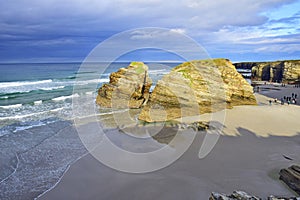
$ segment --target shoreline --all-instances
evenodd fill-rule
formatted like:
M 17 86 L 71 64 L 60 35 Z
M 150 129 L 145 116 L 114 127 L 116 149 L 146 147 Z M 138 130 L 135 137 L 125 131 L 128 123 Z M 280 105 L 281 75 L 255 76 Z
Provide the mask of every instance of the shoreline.
M 256 95 L 259 105 L 255 106 L 237 106 L 232 109 L 226 110 L 226 117 L 224 130 L 224 134 L 220 138 L 221 141 L 226 140 L 230 147 L 234 147 L 236 144 L 238 149 L 242 149 L 246 146 L 252 145 L 252 149 L 265 149 L 267 152 L 269 148 L 283 148 L 276 153 L 271 151 L 269 156 L 273 159 L 267 161 L 272 163 L 272 165 L 277 166 L 276 169 L 287 167 L 293 163 L 298 165 L 300 162 L 300 157 L 291 153 L 292 152 L 299 152 L 300 150 L 299 143 L 300 145 L 300 133 L 297 127 L 298 123 L 296 123 L 295 119 L 299 119 L 300 112 L 296 112 L 300 107 L 295 105 L 275 105 L 269 106 L 268 103 L 269 97 L 264 96 L 260 93 Z M 62 198 L 58 195 L 63 195 L 65 188 L 68 190 L 68 195 L 73 195 L 69 193 L 72 193 L 76 191 L 69 187 L 73 185 L 74 180 L 70 181 L 72 179 L 80 178 L 78 182 L 82 179 L 88 181 L 84 183 L 89 184 L 89 180 L 85 179 L 88 177 L 93 181 L 99 185 L 104 185 L 107 183 L 96 180 L 90 176 L 89 172 L 85 172 L 87 177 L 83 177 L 79 174 L 85 171 L 85 165 L 90 168 L 101 174 L 101 170 L 107 171 L 111 177 L 119 176 L 128 178 L 128 174 L 124 175 L 121 173 L 110 169 L 96 161 L 89 153 L 85 153 L 80 156 L 72 158 L 72 161 L 67 166 L 62 175 L 58 179 L 55 184 L 35 197 L 35 199 L 52 199 L 53 195 L 57 198 Z M 184 160 L 193 156 L 196 158 L 188 161 L 191 163 L 188 168 L 193 171 L 193 172 L 186 182 L 190 184 L 194 189 L 189 193 L 193 194 L 196 190 L 202 190 L 199 188 L 194 188 L 193 184 L 194 176 L 204 176 L 208 180 L 212 181 L 212 178 L 206 177 L 205 173 L 196 171 L 192 164 L 194 164 L 198 166 L 199 164 L 197 156 L 197 152 L 203 139 L 203 131 L 196 135 L 198 138 L 184 155 L 182 159 Z M 283 115 L 286 121 L 286 123 L 292 125 L 289 129 L 285 126 L 281 126 L 285 129 L 279 132 L 277 127 L 281 125 L 277 123 L 282 119 L 278 118 L 276 123 L 267 125 L 266 129 L 259 130 L 255 129 L 251 129 L 251 126 L 259 127 L 264 124 L 257 125 L 254 120 L 252 126 L 249 122 L 250 116 L 244 115 L 246 113 L 251 113 L 255 120 L 262 119 L 262 122 L 267 119 L 265 115 L 260 115 L 258 112 L 264 113 L 276 121 L 276 116 L 283 116 L 277 113 L 288 113 L 295 111 L 291 119 Z M 297 195 L 294 193 L 278 180 L 277 179 L 273 185 L 282 189 L 277 191 L 283 191 L 283 193 L 278 193 L 278 195 L 285 195 L 293 196 Z M 239 189 L 243 190 L 243 188 L 229 188 L 222 190 L 216 186 L 212 186 L 211 191 L 227 193 Z M 115 142 L 121 142 L 123 135 L 121 135 L 117 129 L 108 129 L 115 138 Z M 52 124 L 51 124 L 44 127 L 34 127 L 28 130 L 20 131 L 21 132 L 30 132 L 35 130 L 37 134 L 51 126 L 56 126 Z M 188 173 L 189 170 L 185 172 L 183 166 L 179 167 L 179 172 L 175 166 L 171 165 L 165 169 L 167 169 L 176 174 L 177 172 L 184 173 Z M 76 141 L 75 146 L 82 148 L 83 145 L 79 139 L 78 135 L 75 131 L 72 140 Z M 163 169 L 156 172 L 150 173 L 155 175 L 158 174 L 167 173 L 166 181 L 169 183 L 170 173 Z M 217 160 L 224 160 L 224 158 L 217 155 L 215 155 L 217 159 L 214 161 L 210 161 L 212 166 L 218 165 Z M 262 161 L 254 157 L 258 152 L 249 154 L 253 160 L 253 162 L 261 163 Z M 263 169 L 260 168 L 261 173 L 270 173 L 275 176 L 275 171 Z M 219 152 L 227 151 L 231 152 L 230 148 L 223 145 L 215 148 L 224 148 Z M 232 161 L 233 157 L 229 157 L 229 161 L 235 162 L 239 159 L 244 159 L 240 155 L 236 155 L 237 157 Z M 146 179 L 153 184 L 155 184 L 155 177 L 152 181 L 152 177 L 145 174 Z M 294 158 L 294 161 L 287 161 L 281 154 Z M 197 119 L 197 117 L 190 117 L 183 119 L 187 122 Z M 67 127 L 74 129 L 74 122 L 68 120 L 69 126 Z M 270 141 L 265 147 L 261 146 L 262 141 Z M 126 196 L 126 191 L 119 185 L 121 193 Z M 255 195 L 255 190 L 248 190 L 245 187 L 245 191 Z M 90 119 L 83 120 L 85 125 L 91 123 Z M 57 133 L 64 130 L 56 127 Z M 205 159 L 208 159 L 215 150 L 212 151 Z M 72 132 L 70 130 L 63 133 L 68 135 Z M 204 186 L 204 182 L 201 181 L 196 183 Z M 92 187 L 89 192 L 97 192 Z M 202 121 L 205 117 L 204 115 L 199 117 Z M 132 143 L 129 143 L 124 146 L 132 146 Z M 75 147 L 70 146 L 68 152 Z M 236 175 L 231 171 L 231 174 L 234 178 Z M 144 184 L 138 179 L 137 181 L 142 185 Z M 64 138 L 61 138 L 60 142 L 64 142 Z M 174 163 L 181 162 L 181 158 Z M 244 180 L 243 184 L 246 184 L 248 180 Z M 166 190 L 173 190 L 169 186 Z M 206 188 L 205 190 L 207 195 L 209 190 Z M 3 135 L 0 139 L 9 136 Z M 294 145 L 294 143 L 298 141 L 298 145 Z M 219 140 L 216 146 L 220 145 Z M 269 92 L 269 96 L 274 94 Z M 209 170 L 209 165 L 208 167 L 204 170 Z M 116 183 L 118 186 L 118 181 L 114 180 Z M 156 141 L 159 145 L 163 144 Z M 276 195 L 274 192 L 269 194 Z M 238 166 L 241 164 L 237 163 L 235 164 Z M 28 196 L 28 199 L 34 198 Z M 283 95 L 280 93 L 275 95 Z M 287 150 L 291 147 L 291 151 Z M 176 170 L 173 172 L 174 166 Z M 235 180 L 239 180 L 237 176 Z M 78 187 L 76 183 L 74 187 Z M 111 195 L 113 195 L 113 191 L 111 191 Z M 107 200 L 111 198 L 103 198 Z M 186 176 L 181 178 L 186 179 Z M 105 178 L 107 176 L 102 174 Z M 252 188 L 257 187 L 253 185 Z M 209 195 L 205 198 L 208 199 Z M 282 145 L 284 144 L 288 144 L 290 145 Z M 158 191 L 158 188 L 154 189 Z M 267 194 L 262 192 L 261 194 Z M 243 177 L 246 179 L 247 176 Z M 170 180 L 175 181 L 171 178 Z M 213 183 L 208 183 L 213 185 Z M 289 144 L 293 143 L 293 145 Z M 208 118 L 209 120 L 209 113 Z
M 253 133 L 247 130 L 240 129 L 240 136 L 221 136 L 214 150 L 205 158 L 201 160 L 196 157 L 199 148 L 199 144 L 203 141 L 204 134 L 198 134 L 196 139 L 187 152 L 173 164 L 158 171 L 145 174 L 131 174 L 119 172 L 109 168 L 102 164 L 89 154 L 86 155 L 76 161 L 69 169 L 59 183 L 52 189 L 42 195 L 39 199 L 95 199 L 99 198 L 104 199 L 115 199 L 121 196 L 125 199 L 134 199 L 135 196 L 139 199 L 151 199 L 153 195 L 158 197 L 158 199 L 181 199 L 184 197 L 203 199 L 208 199 L 210 193 L 214 191 L 224 193 L 235 190 L 243 190 L 258 196 L 265 197 L 269 195 L 292 196 L 298 196 L 278 179 L 278 173 L 280 169 L 300 162 L 300 156 L 295 152 L 299 152 L 300 135 L 291 137 L 279 136 L 271 136 L 267 138 L 258 137 Z M 288 156 L 294 159 L 293 161 L 285 159 L 283 155 Z M 146 194 L 142 193 L 147 191 L 146 187 L 153 192 Z M 282 145 L 283 140 L 286 145 Z M 170 194 L 166 191 L 172 191 Z M 198 184 L 198 188 L 194 186 Z M 236 149 L 240 151 L 233 151 Z

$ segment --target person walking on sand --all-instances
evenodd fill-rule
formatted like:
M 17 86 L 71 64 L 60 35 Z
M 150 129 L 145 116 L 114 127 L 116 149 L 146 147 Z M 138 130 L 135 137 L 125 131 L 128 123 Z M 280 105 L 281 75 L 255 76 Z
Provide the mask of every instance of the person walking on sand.
M 284 105 L 284 100 L 285 99 L 281 98 L 281 105 Z
M 269 100 L 269 104 L 271 107 L 272 103 L 272 100 Z

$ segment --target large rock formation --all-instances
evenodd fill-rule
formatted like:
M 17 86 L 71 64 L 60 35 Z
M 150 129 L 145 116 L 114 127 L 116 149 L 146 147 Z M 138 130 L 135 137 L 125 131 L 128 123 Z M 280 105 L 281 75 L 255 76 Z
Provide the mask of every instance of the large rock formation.
M 252 71 L 252 80 L 257 81 L 267 81 L 276 82 L 293 83 L 298 81 L 299 83 L 300 79 L 300 60 L 292 60 L 288 61 L 284 61 L 266 62 L 253 62 L 235 63 L 236 68 L 247 69 L 251 69 Z
M 294 165 L 290 167 L 289 168 L 280 170 L 280 179 L 283 181 L 292 189 L 298 194 L 300 195 L 300 166 Z
M 110 77 L 110 82 L 102 85 L 102 86 L 98 91 L 98 95 L 96 101 L 97 104 L 104 107 L 113 108 L 139 108 L 148 101 L 149 95 L 149 91 L 152 84 L 152 80 L 150 78 L 148 74 L 148 67 L 144 63 L 140 62 L 133 62 L 126 68 L 122 68 L 115 72 L 111 73 Z
M 208 60 L 186 62 L 176 67 L 168 74 L 158 81 L 152 93 L 147 105 L 143 108 L 139 116 L 139 119 L 147 122 L 166 121 L 185 116 L 191 116 L 198 115 L 202 113 L 212 112 L 236 105 L 243 105 L 247 104 L 252 105 L 256 105 L 256 100 L 253 94 L 253 89 L 241 75 L 236 70 L 230 61 L 223 59 L 216 59 L 212 61 Z
M 286 61 L 284 62 L 283 77 L 285 82 L 289 82 L 300 81 L 300 60 L 296 60 L 298 61 Z

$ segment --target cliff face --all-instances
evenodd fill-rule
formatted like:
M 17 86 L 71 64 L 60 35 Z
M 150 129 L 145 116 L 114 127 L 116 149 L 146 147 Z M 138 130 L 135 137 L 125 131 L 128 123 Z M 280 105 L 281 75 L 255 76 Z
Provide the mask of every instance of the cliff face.
M 110 82 L 106 84 L 102 85 L 102 86 L 98 91 L 98 95 L 96 99 L 96 103 L 101 106 L 111 108 L 111 107 L 116 108 L 139 108 L 148 101 L 149 95 L 149 91 L 152 84 L 152 80 L 150 78 L 148 74 L 148 67 L 144 63 L 140 62 L 133 62 L 126 68 L 120 68 L 117 72 L 113 72 L 110 76 Z
M 168 74 L 163 77 L 156 85 L 146 106 L 142 110 L 139 116 L 139 119 L 148 122 L 165 121 L 185 116 L 190 116 L 197 115 L 200 113 L 205 113 L 212 112 L 236 105 L 256 104 L 256 100 L 253 94 L 253 89 L 241 75 L 236 70 L 230 61 L 223 59 L 216 59 L 212 62 L 207 60 L 186 62 L 176 67 Z
M 285 83 L 286 82 L 290 82 L 299 81 L 300 79 L 300 60 L 296 61 L 294 61 L 284 62 L 283 75 Z
M 292 83 L 300 80 L 300 60 L 292 60 L 291 61 L 287 61 L 265 62 L 250 62 L 238 63 L 234 64 L 236 68 L 249 69 L 253 70 L 252 71 L 252 80 L 257 81 L 266 81 L 277 82 Z

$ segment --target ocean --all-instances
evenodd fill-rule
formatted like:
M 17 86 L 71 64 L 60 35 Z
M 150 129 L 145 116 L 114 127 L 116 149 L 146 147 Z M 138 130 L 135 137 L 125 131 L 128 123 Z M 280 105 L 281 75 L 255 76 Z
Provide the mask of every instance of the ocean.
M 60 120 L 72 120 L 73 116 L 72 109 L 72 99 L 84 96 L 88 98 L 96 98 L 98 88 L 104 83 L 109 82 L 109 77 L 110 73 L 116 71 L 122 67 L 127 67 L 129 63 L 123 62 L 112 63 L 104 70 L 108 63 L 95 63 L 85 64 L 84 68 L 81 67 L 81 63 L 43 63 L 39 64 L 35 63 L 21 64 L 0 64 L 0 136 L 33 127 L 40 126 Z M 149 67 L 149 74 L 154 83 L 170 70 L 179 63 L 146 63 Z M 74 94 L 73 87 L 75 83 L 81 86 L 82 92 L 77 90 Z M 105 73 L 100 74 L 98 69 L 102 69 Z M 99 114 L 104 111 L 99 109 Z M 95 88 L 95 83 L 98 86 Z

